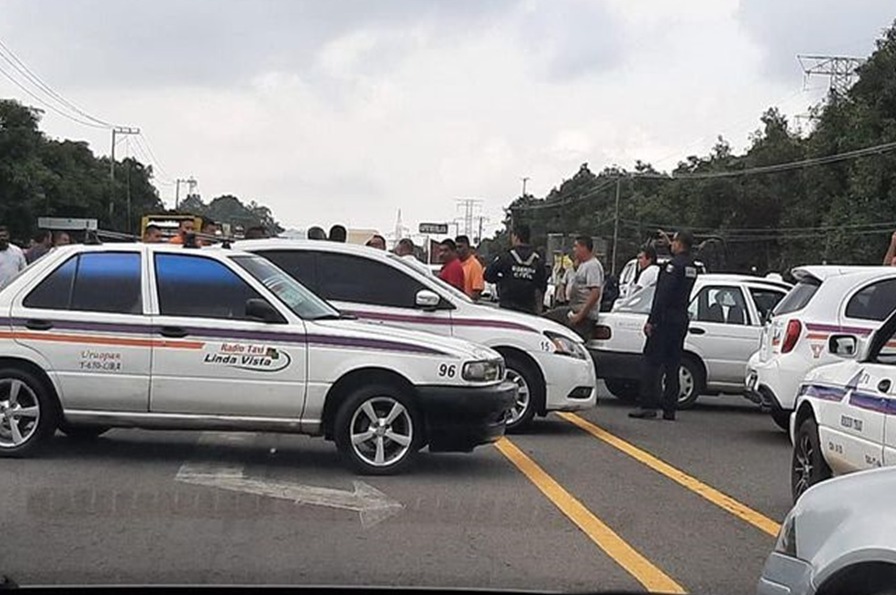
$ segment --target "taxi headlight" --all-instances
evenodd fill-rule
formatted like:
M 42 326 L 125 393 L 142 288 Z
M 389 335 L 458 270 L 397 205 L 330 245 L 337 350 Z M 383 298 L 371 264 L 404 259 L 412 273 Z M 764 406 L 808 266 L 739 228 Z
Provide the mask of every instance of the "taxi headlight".
M 588 359 L 588 353 L 583 344 L 573 340 L 565 336 L 547 331 L 543 334 L 551 341 L 555 348 L 555 353 L 561 355 L 573 357 L 580 359 Z
M 503 377 L 504 371 L 504 365 L 502 360 L 483 360 L 465 363 L 462 370 L 462 376 L 464 380 L 471 381 L 492 381 L 499 380 Z
M 784 555 L 797 558 L 796 543 L 796 538 L 795 515 L 791 513 L 785 519 L 778 536 L 775 547 L 775 551 Z

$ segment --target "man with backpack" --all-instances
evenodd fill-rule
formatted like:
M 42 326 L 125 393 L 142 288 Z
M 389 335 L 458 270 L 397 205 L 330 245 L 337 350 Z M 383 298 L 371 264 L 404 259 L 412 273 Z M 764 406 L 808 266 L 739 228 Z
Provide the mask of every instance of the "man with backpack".
M 518 223 L 511 233 L 512 248 L 489 264 L 484 273 L 484 280 L 497 286 L 500 308 L 535 314 L 540 313 L 544 294 L 547 288 L 548 277 L 546 268 L 540 256 L 529 243 L 531 239 L 531 231 L 528 225 Z

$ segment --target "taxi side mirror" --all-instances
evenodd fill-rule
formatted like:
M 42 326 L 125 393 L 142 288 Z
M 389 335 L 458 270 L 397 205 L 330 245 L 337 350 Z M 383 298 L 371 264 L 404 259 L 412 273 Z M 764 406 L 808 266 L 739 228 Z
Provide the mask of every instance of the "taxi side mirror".
M 850 359 L 856 357 L 858 346 L 858 342 L 855 336 L 849 335 L 833 335 L 829 337 L 828 348 L 830 353 L 838 357 Z
M 441 299 L 439 295 L 432 291 L 423 289 L 417 292 L 415 299 L 415 303 L 417 307 L 426 310 L 433 310 L 437 309 L 441 301 Z
M 246 317 L 252 320 L 268 323 L 283 323 L 285 321 L 279 312 L 267 301 L 263 299 L 251 298 L 246 301 L 245 311 Z

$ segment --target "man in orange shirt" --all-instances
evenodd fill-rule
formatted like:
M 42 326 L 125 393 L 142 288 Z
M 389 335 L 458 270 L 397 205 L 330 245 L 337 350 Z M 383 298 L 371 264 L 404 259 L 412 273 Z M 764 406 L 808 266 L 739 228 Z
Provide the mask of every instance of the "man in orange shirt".
M 194 234 L 195 225 L 193 219 L 184 219 L 180 221 L 177 234 L 168 241 L 173 244 L 184 244 L 187 234 Z
M 478 301 L 484 289 L 484 268 L 474 254 L 471 248 L 469 237 L 465 235 L 458 235 L 455 240 L 457 248 L 457 253 L 462 265 L 464 272 L 464 291 L 473 301 Z

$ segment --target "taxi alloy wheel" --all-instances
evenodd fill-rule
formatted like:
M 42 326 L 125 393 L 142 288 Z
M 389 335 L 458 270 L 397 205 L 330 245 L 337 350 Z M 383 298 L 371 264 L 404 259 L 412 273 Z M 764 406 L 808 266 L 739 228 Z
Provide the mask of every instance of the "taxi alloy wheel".
M 421 445 L 423 428 L 412 402 L 394 387 L 381 386 L 377 387 L 366 387 L 355 392 L 344 402 L 337 415 L 336 424 L 336 442 L 338 448 L 356 470 L 365 474 L 381 475 L 395 473 L 409 464 L 415 456 Z
M 505 431 L 510 433 L 520 431 L 531 425 L 537 408 L 537 403 L 541 401 L 538 393 L 538 381 L 530 370 L 530 367 L 512 356 L 505 356 L 506 368 L 505 379 L 517 385 L 517 395 L 516 400 L 510 411 L 506 420 Z
M 792 495 L 794 502 L 807 490 L 812 486 L 832 476 L 831 470 L 824 458 L 819 441 L 817 424 L 813 417 L 801 421 L 794 444 L 792 459 L 791 481 L 792 487 Z
M 55 429 L 55 412 L 47 396 L 43 384 L 26 372 L 17 369 L 7 368 L 0 371 L 0 456 L 21 456 L 27 454 L 40 445 Z

